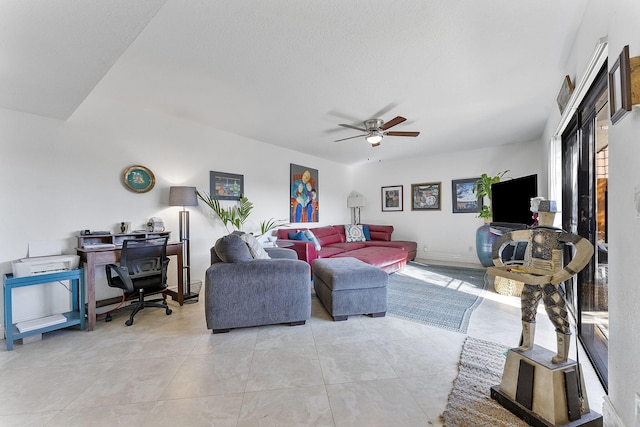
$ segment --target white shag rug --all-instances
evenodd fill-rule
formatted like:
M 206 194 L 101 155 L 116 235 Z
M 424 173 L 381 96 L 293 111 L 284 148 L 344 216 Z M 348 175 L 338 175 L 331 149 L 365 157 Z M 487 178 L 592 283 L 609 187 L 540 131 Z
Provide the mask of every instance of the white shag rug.
M 508 347 L 491 342 L 468 337 L 465 341 L 460 358 L 458 375 L 454 382 L 443 417 L 445 426 L 452 427 L 484 426 L 489 427 L 528 427 L 526 423 L 503 407 L 490 397 L 490 387 L 500 384 L 506 358 L 505 353 Z

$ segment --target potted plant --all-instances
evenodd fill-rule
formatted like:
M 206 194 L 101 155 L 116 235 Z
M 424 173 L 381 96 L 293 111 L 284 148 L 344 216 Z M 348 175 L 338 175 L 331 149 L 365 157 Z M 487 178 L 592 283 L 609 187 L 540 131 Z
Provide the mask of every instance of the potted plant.
M 482 265 L 486 267 L 493 266 L 492 252 L 493 244 L 498 236 L 490 232 L 490 225 L 492 218 L 492 209 L 491 205 L 492 193 L 491 185 L 500 182 L 504 175 L 510 171 L 508 169 L 493 176 L 490 176 L 485 173 L 474 183 L 474 190 L 477 196 L 483 198 L 483 206 L 477 216 L 484 219 L 484 224 L 477 229 L 476 234 L 476 249 L 477 255 Z M 488 201 L 488 205 L 484 203 L 486 198 Z
M 208 206 L 209 206 L 221 221 L 230 234 L 229 226 L 243 232 L 244 225 L 253 210 L 253 203 L 249 201 L 246 196 L 242 196 L 237 205 L 223 208 L 216 196 L 205 193 L 203 194 L 196 190 L 197 196 Z M 260 233 L 255 236 L 260 237 L 274 229 L 287 223 L 286 222 L 270 219 L 260 222 Z
M 478 217 L 485 219 L 485 222 L 491 222 L 492 214 L 491 204 L 492 194 L 491 185 L 500 182 L 502 178 L 510 170 L 506 170 L 494 176 L 489 176 L 485 173 L 482 174 L 481 178 L 474 183 L 474 190 L 477 196 L 483 198 L 483 204 L 482 208 L 479 212 Z M 488 205 L 484 204 L 485 199 L 488 199 Z

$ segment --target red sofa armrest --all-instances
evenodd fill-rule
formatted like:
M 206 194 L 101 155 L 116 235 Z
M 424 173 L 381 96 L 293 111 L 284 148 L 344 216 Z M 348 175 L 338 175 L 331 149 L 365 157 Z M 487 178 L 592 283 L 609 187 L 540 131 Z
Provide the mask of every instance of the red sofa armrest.
M 313 260 L 317 258 L 317 252 L 313 243 L 313 242 L 308 241 L 292 240 L 286 239 L 278 239 L 278 242 L 284 242 L 292 244 L 292 246 L 287 246 L 288 249 L 292 249 L 297 253 L 298 259 L 306 262 L 310 265 Z

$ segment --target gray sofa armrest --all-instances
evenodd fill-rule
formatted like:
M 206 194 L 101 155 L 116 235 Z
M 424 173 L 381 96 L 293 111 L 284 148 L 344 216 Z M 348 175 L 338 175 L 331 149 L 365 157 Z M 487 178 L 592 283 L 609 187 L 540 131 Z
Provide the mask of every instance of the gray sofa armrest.
M 208 268 L 205 277 L 205 315 L 208 329 L 219 330 L 252 326 L 305 321 L 310 318 L 311 302 L 310 266 L 302 261 L 291 259 L 257 259 L 249 262 L 233 263 L 215 263 Z
M 274 247 L 266 247 L 265 250 L 272 259 L 291 259 L 298 260 L 297 254 L 294 250 L 286 248 Z

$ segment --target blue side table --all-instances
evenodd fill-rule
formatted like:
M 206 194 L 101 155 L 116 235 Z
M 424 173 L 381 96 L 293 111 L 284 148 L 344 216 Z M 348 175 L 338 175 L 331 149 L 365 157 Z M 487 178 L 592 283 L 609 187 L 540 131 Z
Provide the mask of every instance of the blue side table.
M 14 340 L 20 339 L 25 337 L 72 326 L 79 325 L 81 330 L 86 329 L 85 308 L 85 285 L 84 272 L 82 268 L 73 270 L 41 275 L 14 278 L 12 274 L 4 274 L 4 308 L 6 343 L 8 351 L 12 350 Z M 65 315 L 66 321 L 53 325 L 43 327 L 21 333 L 13 322 L 12 317 L 12 290 L 16 288 L 43 284 L 66 280 L 71 281 L 72 305 L 72 310 L 61 314 Z

